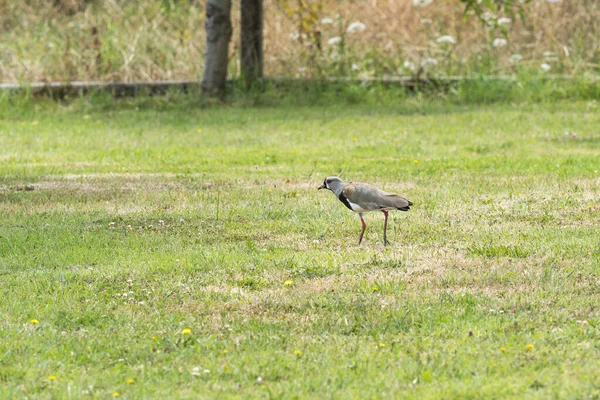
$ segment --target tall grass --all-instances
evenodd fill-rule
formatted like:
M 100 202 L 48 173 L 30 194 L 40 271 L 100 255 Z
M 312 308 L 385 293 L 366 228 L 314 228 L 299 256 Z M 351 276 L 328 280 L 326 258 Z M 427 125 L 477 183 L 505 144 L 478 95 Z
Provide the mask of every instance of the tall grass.
M 472 18 L 465 21 L 461 6 L 456 0 L 435 2 L 425 7 L 417 7 L 409 0 L 329 1 L 315 0 L 307 2 L 307 6 L 319 11 L 308 19 L 301 8 L 285 8 L 280 0 L 265 0 L 265 72 L 268 77 L 354 76 L 363 78 L 389 75 L 442 74 L 446 75 L 501 74 L 540 70 L 542 64 L 547 64 L 554 74 L 597 74 L 600 61 L 600 3 L 593 0 L 566 0 L 552 4 L 542 0 L 529 4 L 525 21 L 512 21 L 506 25 L 509 35 L 506 45 L 494 48 L 494 35 Z M 57 0 L 52 2 L 37 0 L 22 1 L 0 0 L 0 82 L 96 80 L 111 81 L 143 81 L 177 79 L 197 79 L 201 73 L 204 48 L 204 2 L 194 1 Z M 234 39 L 231 46 L 231 76 L 237 77 L 239 44 L 239 5 L 234 2 Z M 364 22 L 365 30 L 348 33 L 351 22 Z M 438 42 L 439 37 L 452 36 L 455 43 Z M 497 19 L 505 16 L 489 16 Z

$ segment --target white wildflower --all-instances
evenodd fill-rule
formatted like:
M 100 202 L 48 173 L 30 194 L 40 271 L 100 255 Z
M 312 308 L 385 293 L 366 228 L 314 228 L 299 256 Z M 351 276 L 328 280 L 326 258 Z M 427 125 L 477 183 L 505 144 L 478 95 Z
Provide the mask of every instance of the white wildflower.
M 336 36 L 331 38 L 327 41 L 328 46 L 329 45 L 335 45 L 341 42 L 342 40 L 342 38 L 338 36 Z
M 507 45 L 508 43 L 508 41 L 504 38 L 495 38 L 492 44 L 493 47 L 503 47 Z
M 333 22 L 335 21 L 331 18 L 325 17 L 320 20 L 320 23 L 324 25 L 331 24 L 335 23 Z
M 512 21 L 511 19 L 506 17 L 502 17 L 497 20 L 497 24 L 500 25 L 507 25 L 511 23 Z
M 551 3 L 558 3 L 562 0 L 546 0 L 546 2 Z
M 359 66 L 356 64 L 354 62 L 351 66 L 351 68 L 354 72 L 355 71 L 359 69 Z
M 302 67 L 298 67 L 297 71 L 301 73 L 306 71 L 306 67 L 300 66 Z
M 492 13 L 488 11 L 487 10 L 484 14 L 483 12 L 482 18 L 484 21 L 489 22 L 491 20 L 497 19 L 496 18 L 496 16 Z
M 512 63 L 517 63 L 523 60 L 523 56 L 522 55 L 517 53 L 518 54 L 513 54 L 509 57 L 509 61 Z
M 353 22 L 348 26 L 347 31 L 348 33 L 361 32 L 366 30 L 366 25 L 361 22 L 357 21 Z
M 413 0 L 413 5 L 416 7 L 424 7 L 431 4 L 434 1 L 432 0 Z
M 404 61 L 403 66 L 406 69 L 411 71 L 415 71 L 416 70 L 416 66 L 413 62 L 406 60 L 408 61 Z
M 547 72 L 551 70 L 551 66 L 550 65 L 546 63 L 542 63 L 540 66 L 540 68 L 543 72 Z
M 421 18 L 420 22 L 422 23 L 420 24 L 429 24 L 433 23 L 433 20 L 429 18 Z
M 438 61 L 434 58 L 426 58 L 422 60 L 421 65 L 423 67 L 429 66 L 430 65 L 434 66 L 438 64 Z
M 439 43 L 444 43 L 455 44 L 456 42 L 456 41 L 452 36 L 448 35 L 446 35 L 438 37 L 436 41 Z
M 289 34 L 289 38 L 293 40 L 298 40 L 300 38 L 300 34 L 296 32 Z
M 262 382 L 262 377 L 258 376 L 257 378 L 257 382 L 260 383 Z

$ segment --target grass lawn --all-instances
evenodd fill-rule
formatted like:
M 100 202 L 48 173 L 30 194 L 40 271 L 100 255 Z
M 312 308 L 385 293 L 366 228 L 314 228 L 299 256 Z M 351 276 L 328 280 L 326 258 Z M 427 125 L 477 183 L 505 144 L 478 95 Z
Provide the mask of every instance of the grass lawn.
M 133 100 L 105 106 L 40 104 L 17 106 L 0 114 L 0 394 L 4 398 L 389 398 L 596 398 L 600 397 L 600 104 L 594 101 L 541 104 L 456 105 L 413 101 L 375 105 L 294 107 L 192 106 L 184 102 L 156 108 Z M 326 176 L 340 174 L 345 180 L 364 181 L 401 194 L 415 203 L 410 213 L 390 212 L 389 247 L 382 245 L 383 214 L 366 214 L 366 237 L 359 246 L 360 220 L 329 192 L 316 190 Z

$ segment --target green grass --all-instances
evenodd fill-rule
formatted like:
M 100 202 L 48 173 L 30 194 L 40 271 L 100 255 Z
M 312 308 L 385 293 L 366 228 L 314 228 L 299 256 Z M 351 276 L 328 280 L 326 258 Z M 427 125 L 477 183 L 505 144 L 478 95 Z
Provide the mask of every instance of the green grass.
M 117 391 L 120 398 L 592 398 L 600 397 L 599 283 L 600 225 L 600 105 L 595 101 L 566 101 L 543 104 L 521 103 L 482 106 L 404 98 L 375 104 L 263 107 L 202 105 L 182 100 L 140 99 L 110 103 L 83 99 L 67 104 L 5 99 L 0 124 L 0 396 L 4 398 L 109 398 Z M 346 180 L 365 181 L 404 195 L 416 204 L 409 213 L 392 213 L 388 234 L 391 246 L 382 246 L 383 215 L 370 213 L 363 245 L 357 245 L 360 221 L 330 193 L 316 190 L 325 176 L 341 173 Z

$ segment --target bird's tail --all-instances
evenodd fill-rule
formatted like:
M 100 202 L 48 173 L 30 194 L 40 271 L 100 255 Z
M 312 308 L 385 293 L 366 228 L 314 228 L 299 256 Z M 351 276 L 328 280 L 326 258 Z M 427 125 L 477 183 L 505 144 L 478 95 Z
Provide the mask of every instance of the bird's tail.
M 398 210 L 404 211 L 408 211 L 410 210 L 410 206 L 414 205 L 412 204 L 414 203 L 408 200 L 406 200 L 408 203 L 408 205 L 401 207 L 397 207 Z

